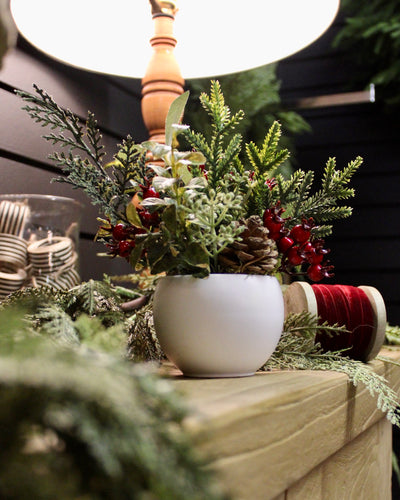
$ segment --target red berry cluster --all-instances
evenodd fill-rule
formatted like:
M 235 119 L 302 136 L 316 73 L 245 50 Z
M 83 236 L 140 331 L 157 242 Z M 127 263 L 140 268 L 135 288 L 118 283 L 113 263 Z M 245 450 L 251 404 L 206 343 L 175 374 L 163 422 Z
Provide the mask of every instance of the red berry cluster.
M 110 232 L 110 240 L 106 245 L 109 249 L 110 255 L 123 257 L 128 259 L 131 252 L 135 246 L 135 234 L 143 234 L 146 230 L 132 226 L 128 226 L 122 223 L 119 223 L 106 229 Z
M 270 238 L 276 241 L 278 249 L 282 255 L 281 269 L 286 272 L 290 273 L 291 268 L 305 264 L 308 266 L 305 274 L 313 281 L 319 281 L 326 277 L 332 277 L 333 266 L 328 265 L 328 261 L 324 261 L 325 256 L 329 253 L 329 249 L 324 249 L 324 239 L 316 239 L 312 237 L 311 230 L 315 225 L 313 219 L 303 219 L 301 223 L 294 226 L 289 230 L 285 226 L 290 219 L 281 217 L 284 211 L 279 202 L 276 206 L 265 210 L 263 217 L 264 226 L 268 228 Z
M 156 212 L 151 212 L 146 209 L 142 207 L 138 207 L 138 214 L 142 223 L 143 227 L 150 229 L 152 227 L 157 227 L 159 223 L 159 214 Z M 160 195 L 146 179 L 146 185 L 140 185 L 141 191 L 140 195 L 142 200 L 152 197 L 153 198 L 160 198 Z
M 106 227 L 101 228 L 109 232 L 109 241 L 105 244 L 109 249 L 110 256 L 118 256 L 129 259 L 130 254 L 135 246 L 135 236 L 138 234 L 144 234 L 147 230 L 158 226 L 159 222 L 159 214 L 156 212 L 151 212 L 139 205 L 137 211 L 143 228 L 139 228 L 134 226 L 121 223 L 105 228 Z M 141 191 L 140 196 L 142 200 L 150 197 L 159 198 L 160 196 L 146 179 L 146 185 L 140 185 Z

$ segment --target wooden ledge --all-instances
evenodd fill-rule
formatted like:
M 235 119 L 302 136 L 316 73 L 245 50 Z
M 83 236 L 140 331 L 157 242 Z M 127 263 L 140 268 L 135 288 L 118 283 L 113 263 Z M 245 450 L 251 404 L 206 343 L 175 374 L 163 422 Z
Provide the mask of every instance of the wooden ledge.
M 370 441 L 377 442 L 375 455 L 369 450 L 361 464 L 368 471 L 369 479 L 365 483 L 369 496 L 360 495 L 360 489 L 354 497 L 345 497 L 341 491 L 337 496 L 315 496 L 314 500 L 325 498 L 330 500 L 390 498 L 383 491 L 390 495 L 391 453 L 391 427 L 384 414 L 376 408 L 376 400 L 362 384 L 355 389 L 345 374 L 322 371 L 278 371 L 257 373 L 254 377 L 222 379 L 191 379 L 183 377 L 179 371 L 171 369 L 169 375 L 177 389 L 184 393 L 193 411 L 186 423 L 200 450 L 212 457 L 215 468 L 220 472 L 222 480 L 235 494 L 234 498 L 260 500 L 279 498 L 304 498 L 295 496 L 288 496 L 288 492 L 314 471 L 358 440 L 373 428 L 373 437 L 368 437 L 368 448 L 374 448 Z M 392 388 L 398 392 L 400 388 L 400 367 L 374 360 L 370 364 L 374 371 L 384 376 Z M 379 477 L 378 490 L 372 488 L 371 460 L 376 466 Z M 396 361 L 400 361 L 400 350 L 382 350 L 381 354 Z M 347 465 L 336 485 L 343 485 L 347 476 L 351 479 L 351 470 Z M 364 449 L 358 445 L 358 453 Z M 373 497 L 375 490 L 380 493 Z

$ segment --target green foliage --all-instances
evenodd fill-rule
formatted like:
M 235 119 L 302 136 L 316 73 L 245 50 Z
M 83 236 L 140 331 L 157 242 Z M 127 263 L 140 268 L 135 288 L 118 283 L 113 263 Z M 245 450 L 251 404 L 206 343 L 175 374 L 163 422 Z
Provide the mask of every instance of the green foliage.
M 28 104 L 23 108 L 39 125 L 58 131 L 43 135 L 43 138 L 58 148 L 48 157 L 67 175 L 58 177 L 56 181 L 68 183 L 77 189 L 82 189 L 88 196 L 94 205 L 98 205 L 103 214 L 114 222 L 124 218 L 125 208 L 130 198 L 131 182 L 136 172 L 130 169 L 136 160 L 142 166 L 144 161 L 130 137 L 124 141 L 114 163 L 110 165 L 104 165 L 105 151 L 101 141 L 102 137 L 93 114 L 89 112 L 86 123 L 82 124 L 79 118 L 69 110 L 64 110 L 43 90 L 34 85 L 37 96 L 20 90 L 16 93 Z
M 107 277 L 102 281 L 89 280 L 67 291 L 56 291 L 49 287 L 27 288 L 14 293 L 1 304 L 0 312 L 3 314 L 16 308 L 24 312 L 24 323 L 33 335 L 48 339 L 58 345 L 73 348 L 79 348 L 82 344 L 88 347 L 94 346 L 97 350 L 109 351 L 124 356 L 127 334 L 130 327 L 127 317 L 119 305 L 122 300 L 115 288 Z
M 202 93 L 200 97 L 201 104 L 209 116 L 212 130 L 211 140 L 208 143 L 205 135 L 199 132 L 195 133 L 190 129 L 185 130 L 185 137 L 191 146 L 203 154 L 208 167 L 207 172 L 207 183 L 210 190 L 219 190 L 222 182 L 227 182 L 227 175 L 239 169 L 236 161 L 241 148 L 241 142 L 242 138 L 240 134 L 235 134 L 231 137 L 231 131 L 234 130 L 243 118 L 243 113 L 241 110 L 232 116 L 230 109 L 225 103 L 219 82 L 213 82 L 211 86 L 210 95 Z M 233 182 L 223 187 L 228 190 Z
M 315 334 L 319 331 L 329 331 L 332 335 L 342 332 L 344 327 L 326 325 L 318 325 L 318 318 L 306 312 L 296 314 L 292 313 L 286 318 L 281 339 L 275 351 L 264 367 L 264 369 L 274 369 L 329 370 L 343 373 L 347 375 L 351 383 L 355 386 L 362 384 L 367 388 L 371 395 L 376 398 L 378 409 L 385 413 L 389 421 L 400 428 L 400 415 L 398 411 L 399 402 L 396 392 L 389 387 L 386 380 L 381 376 L 372 371 L 370 365 L 346 357 L 345 351 L 323 352 L 320 345 L 315 342 Z
M 313 238 L 328 235 L 333 228 L 327 222 L 350 215 L 352 208 L 337 205 L 342 200 L 350 197 L 355 193 L 346 185 L 362 161 L 358 158 L 342 171 L 336 170 L 334 158 L 328 161 L 320 190 L 315 193 L 311 192 L 313 177 L 311 172 L 296 171 L 287 180 L 278 170 L 289 158 L 289 150 L 281 147 L 282 127 L 277 120 L 268 128 L 259 147 L 254 140 L 244 144 L 239 124 L 246 118 L 242 110 L 232 113 L 226 102 L 219 82 L 213 80 L 209 94 L 200 94 L 200 103 L 209 118 L 209 134 L 191 130 L 187 125 L 180 124 L 188 94 L 181 95 L 172 105 L 166 120 L 167 145 L 148 141 L 136 145 L 130 136 L 122 144 L 113 161 L 103 166 L 104 152 L 100 142 L 101 136 L 90 112 L 85 127 L 70 111 L 61 109 L 48 94 L 35 86 L 37 96 L 22 92 L 18 93 L 27 104 L 24 109 L 42 126 L 57 130 L 43 137 L 58 147 L 67 148 L 68 152 L 54 152 L 51 157 L 66 175 L 62 180 L 84 190 L 95 204 L 99 205 L 106 219 L 102 219 L 97 238 L 106 244 L 111 255 L 125 256 L 135 270 L 150 269 L 152 274 L 166 273 L 170 275 L 187 274 L 203 277 L 210 273 L 221 272 L 218 259 L 220 253 L 228 246 L 240 241 L 245 225 L 245 219 L 253 215 L 263 216 L 264 211 L 280 204 L 290 218 L 285 230 L 311 216 L 318 225 L 313 226 Z M 189 151 L 178 151 L 178 135 L 191 147 Z M 124 235 L 114 233 L 115 226 L 121 225 Z
M 389 345 L 400 345 L 400 328 L 399 326 L 387 324 L 385 333 L 386 341 Z
M 280 83 L 277 78 L 277 64 L 271 64 L 243 72 L 220 77 L 221 86 L 224 90 L 225 97 L 234 113 L 243 110 L 244 116 L 238 125 L 237 130 L 242 136 L 245 143 L 250 142 L 261 144 L 264 139 L 265 130 L 270 128 L 275 121 L 279 121 L 285 133 L 281 140 L 282 146 L 290 150 L 292 154 L 292 160 L 287 159 L 281 166 L 279 171 L 283 173 L 289 173 L 293 170 L 295 148 L 293 141 L 293 137 L 299 134 L 310 131 L 310 127 L 298 113 L 285 109 L 280 96 Z M 206 79 L 192 80 L 187 83 L 191 93 L 188 106 L 185 113 L 185 119 L 190 125 L 193 130 L 201 130 L 206 134 L 211 134 L 210 125 L 199 101 L 199 96 L 210 89 L 210 80 Z M 242 160 L 244 155 L 240 155 Z
M 23 498 L 72 500 L 77 498 L 104 499 L 128 499 L 149 498 L 162 500 L 211 499 L 222 499 L 223 495 L 217 490 L 212 473 L 205 468 L 206 462 L 198 457 L 182 424 L 187 410 L 181 398 L 168 383 L 143 366 L 129 364 L 105 355 L 100 356 L 94 351 L 61 349 L 40 337 L 25 336 L 13 330 L 11 335 L 0 337 L 0 433 L 2 445 L 0 449 L 0 498 Z M 2 312 L 0 324 L 9 323 Z
M 313 173 L 297 170 L 287 181 L 279 174 L 276 179 L 278 184 L 272 190 L 272 199 L 279 200 L 286 210 L 286 215 L 292 217 L 290 224 L 294 225 L 300 222 L 302 218 L 312 217 L 318 225 L 312 230 L 315 237 L 324 237 L 332 233 L 332 226 L 325 223 L 350 216 L 352 212 L 352 208 L 348 206 L 338 206 L 338 202 L 354 196 L 354 189 L 347 186 L 351 179 L 362 163 L 362 158 L 358 157 L 341 170 L 336 170 L 336 161 L 333 157 L 329 159 L 323 173 L 320 189 L 314 193 L 310 193 L 313 180 Z
M 346 57 L 355 64 L 357 70 L 354 76 L 355 84 L 366 86 L 373 82 L 377 89 L 377 99 L 396 109 L 400 102 L 400 98 L 398 90 L 400 79 L 400 62 L 398 56 L 400 49 L 400 12 L 398 0 L 372 0 L 368 2 L 361 0 L 343 0 L 342 9 L 345 16 L 345 25 L 339 32 L 334 42 L 335 46 L 346 50 Z

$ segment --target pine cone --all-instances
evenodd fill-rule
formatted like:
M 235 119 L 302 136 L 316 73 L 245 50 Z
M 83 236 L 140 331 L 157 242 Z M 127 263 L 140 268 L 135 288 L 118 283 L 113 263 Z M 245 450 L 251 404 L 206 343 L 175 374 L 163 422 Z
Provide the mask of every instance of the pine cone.
M 236 241 L 224 249 L 219 256 L 219 263 L 221 268 L 229 272 L 255 274 L 267 274 L 274 270 L 278 261 L 278 253 L 275 241 L 269 238 L 269 230 L 264 226 L 261 218 L 254 215 L 247 219 L 240 221 L 241 226 L 245 224 L 246 228 L 240 235 L 242 241 Z
M 128 359 L 139 362 L 148 361 L 161 361 L 164 357 L 164 355 L 158 341 L 155 331 L 153 318 L 152 301 L 150 302 L 137 311 L 136 314 L 135 321 L 129 331 L 127 347 L 127 355 Z

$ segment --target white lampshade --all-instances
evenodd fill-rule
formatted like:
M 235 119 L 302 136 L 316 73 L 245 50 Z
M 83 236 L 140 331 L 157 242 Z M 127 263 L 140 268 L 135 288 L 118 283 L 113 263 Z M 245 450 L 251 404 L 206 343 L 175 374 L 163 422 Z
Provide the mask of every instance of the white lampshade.
M 340 0 L 178 0 L 179 10 L 176 15 L 173 32 L 178 41 L 175 54 L 184 79 L 217 76 L 258 67 L 284 58 L 302 49 L 318 38 L 331 24 L 337 13 Z M 143 78 L 151 53 L 149 40 L 153 34 L 151 10 L 148 0 L 11 0 L 11 11 L 20 33 L 34 46 L 49 55 L 61 61 L 83 69 L 129 77 Z

